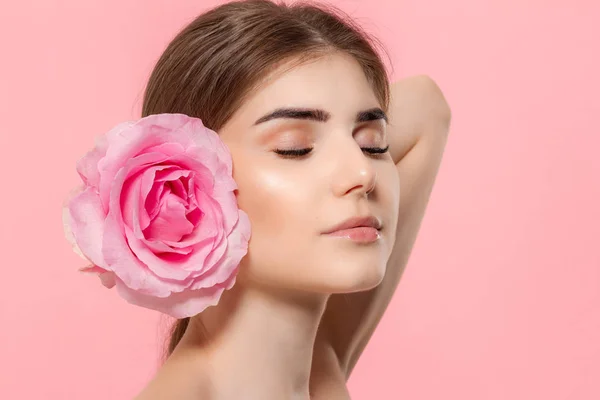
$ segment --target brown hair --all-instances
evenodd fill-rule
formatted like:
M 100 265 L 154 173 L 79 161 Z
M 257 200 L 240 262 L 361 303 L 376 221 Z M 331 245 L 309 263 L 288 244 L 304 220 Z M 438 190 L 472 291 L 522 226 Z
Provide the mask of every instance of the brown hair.
M 142 116 L 161 113 L 181 113 L 201 119 L 208 128 L 218 131 L 241 105 L 246 97 L 261 84 L 261 79 L 281 64 L 294 60 L 293 66 L 338 51 L 351 55 L 357 60 L 383 109 L 387 111 L 389 103 L 389 79 L 385 66 L 377 52 L 378 48 L 386 52 L 381 43 L 361 29 L 347 14 L 332 6 L 306 2 L 288 5 L 267 0 L 246 0 L 227 3 L 202 14 L 185 27 L 171 42 L 159 59 L 149 79 L 143 101 Z M 167 351 L 167 356 L 171 354 L 181 339 L 189 323 L 189 318 L 177 320 L 173 326 Z

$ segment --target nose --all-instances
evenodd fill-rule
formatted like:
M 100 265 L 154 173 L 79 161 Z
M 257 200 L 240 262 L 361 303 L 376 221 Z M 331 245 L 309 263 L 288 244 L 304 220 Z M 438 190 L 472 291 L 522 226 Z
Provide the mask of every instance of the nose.
M 375 188 L 377 177 L 377 173 L 372 161 L 367 154 L 366 156 L 355 141 L 352 139 L 349 145 L 338 147 L 337 156 L 334 160 L 337 164 L 335 170 L 335 176 L 333 180 L 333 191 L 336 196 L 344 196 L 353 193 L 359 195 L 369 195 Z

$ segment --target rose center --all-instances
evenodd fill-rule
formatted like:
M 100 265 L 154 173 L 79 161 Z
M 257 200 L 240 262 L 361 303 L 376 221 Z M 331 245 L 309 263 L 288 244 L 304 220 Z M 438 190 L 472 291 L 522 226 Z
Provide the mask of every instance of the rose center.
M 164 182 L 156 182 L 155 184 L 163 184 L 156 193 L 158 196 L 157 203 L 145 205 L 151 205 L 150 210 L 147 210 L 151 220 L 149 225 L 143 232 L 147 240 L 159 240 L 169 242 L 178 242 L 185 239 L 186 236 L 191 234 L 196 226 L 200 223 L 203 213 L 198 204 L 195 197 L 193 187 L 193 179 L 183 176 L 177 179 Z

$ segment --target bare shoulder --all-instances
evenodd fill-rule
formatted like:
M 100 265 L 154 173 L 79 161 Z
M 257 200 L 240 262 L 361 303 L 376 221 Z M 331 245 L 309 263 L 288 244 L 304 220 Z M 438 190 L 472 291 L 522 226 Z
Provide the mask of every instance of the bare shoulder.
M 389 113 L 388 137 L 392 158 L 396 164 L 401 188 L 398 226 L 394 248 L 388 263 L 385 277 L 380 285 L 370 291 L 343 295 L 333 295 L 328 303 L 321 325 L 322 333 L 332 345 L 347 379 L 367 344 L 390 302 L 405 268 L 422 222 L 442 159 L 448 135 L 451 117 L 450 107 L 437 83 L 428 76 L 420 75 L 395 82 L 391 88 L 391 99 Z
M 170 357 L 165 364 L 161 366 L 153 378 L 137 396 L 133 400 L 162 400 L 167 399 L 190 400 L 215 400 L 214 394 L 211 388 L 209 375 L 205 373 L 203 368 L 196 362 L 191 363 L 183 357 Z

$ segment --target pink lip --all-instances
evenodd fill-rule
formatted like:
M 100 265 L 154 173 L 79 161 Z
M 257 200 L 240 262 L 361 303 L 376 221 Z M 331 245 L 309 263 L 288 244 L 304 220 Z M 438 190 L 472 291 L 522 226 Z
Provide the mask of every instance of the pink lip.
M 378 240 L 380 236 L 381 223 L 377 218 L 371 216 L 367 217 L 357 217 L 349 219 L 323 233 L 329 236 L 340 237 L 346 238 L 358 243 L 369 243 Z
M 352 228 L 335 231 L 328 234 L 329 236 L 342 237 L 349 239 L 355 242 L 365 243 L 369 243 L 378 240 L 380 236 L 380 232 L 376 228 L 368 227 L 355 227 L 357 228 Z

